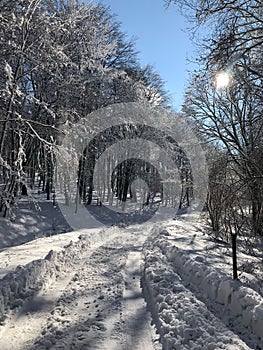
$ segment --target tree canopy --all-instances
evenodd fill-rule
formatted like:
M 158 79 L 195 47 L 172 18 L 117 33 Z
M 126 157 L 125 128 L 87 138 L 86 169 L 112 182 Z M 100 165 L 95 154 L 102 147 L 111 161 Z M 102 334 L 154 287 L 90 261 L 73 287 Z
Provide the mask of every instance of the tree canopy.
M 207 205 L 210 206 L 210 217 L 214 227 L 217 231 L 221 228 L 233 229 L 233 221 L 237 224 L 249 220 L 249 226 L 245 225 L 254 234 L 258 233 L 263 235 L 263 122 L 262 114 L 263 110 L 262 88 L 263 84 L 263 57 L 262 53 L 263 35 L 263 4 L 261 0 L 220 0 L 207 1 L 167 0 L 167 6 L 174 4 L 193 22 L 192 30 L 201 34 L 201 40 L 195 39 L 200 48 L 200 54 L 197 59 L 199 66 L 192 75 L 190 83 L 185 95 L 183 114 L 194 122 L 197 130 L 209 145 L 209 155 L 208 160 L 211 167 L 210 188 Z M 216 77 L 219 72 L 225 72 L 229 77 L 229 85 L 218 90 L 215 81 Z M 217 149 L 216 153 L 211 158 L 211 145 Z M 216 162 L 220 162 L 221 166 L 220 173 L 217 169 Z
M 168 105 L 169 101 L 162 78 L 150 67 L 141 67 L 138 60 L 134 42 L 128 39 L 120 30 L 120 26 L 108 8 L 100 4 L 96 5 L 76 0 L 10 0 L 3 0 L 0 4 L 0 183 L 1 203 L 0 208 L 6 216 L 11 210 L 11 204 L 15 202 L 22 183 L 29 178 L 32 185 L 37 175 L 49 198 L 53 182 L 55 161 L 54 150 L 57 146 L 64 126 L 72 124 L 96 109 L 118 102 L 145 101 L 159 105 Z

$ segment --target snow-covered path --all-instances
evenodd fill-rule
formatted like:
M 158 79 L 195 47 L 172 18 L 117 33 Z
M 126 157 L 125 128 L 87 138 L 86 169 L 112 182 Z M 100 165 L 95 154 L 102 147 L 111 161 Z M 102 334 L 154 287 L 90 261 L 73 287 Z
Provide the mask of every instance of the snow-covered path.
M 149 350 L 160 349 L 156 340 L 157 336 L 151 324 L 151 318 L 142 295 L 141 284 L 141 250 L 147 235 L 140 231 L 131 233 L 128 229 L 124 231 L 114 227 L 104 231 L 110 238 L 106 239 L 98 235 L 98 239 L 75 261 L 71 270 L 61 273 L 56 281 L 25 304 L 18 314 L 14 314 L 7 322 L 0 336 L 0 348 L 7 350 L 76 349 L 112 349 L 116 350 L 131 349 L 145 349 Z
M 262 295 L 231 281 L 231 265 L 225 263 L 226 254 L 214 249 L 214 243 L 199 230 L 195 221 L 178 220 L 152 224 L 136 225 L 121 228 L 116 226 L 99 228 L 95 222 L 92 229 L 74 226 L 76 231 L 51 237 L 44 237 L 20 246 L 7 249 L 0 252 L 0 273 L 2 277 L 9 272 L 0 282 L 0 306 L 1 310 L 0 329 L 0 350 L 6 350 L 153 350 L 217 350 L 221 349 L 236 350 L 263 349 L 261 333 L 263 321 L 262 313 L 263 307 Z M 7 312 L 8 318 L 2 317 Z
M 140 264 L 141 260 L 141 251 L 137 250 L 129 252 L 125 268 L 124 269 L 124 275 L 125 287 L 123 296 L 124 302 L 123 316 L 125 320 L 126 350 L 157 349 L 157 338 L 153 331 L 149 326 L 151 319 L 150 315 L 146 308 L 145 302 L 141 294 L 141 268 Z M 153 341 L 156 340 L 154 348 Z

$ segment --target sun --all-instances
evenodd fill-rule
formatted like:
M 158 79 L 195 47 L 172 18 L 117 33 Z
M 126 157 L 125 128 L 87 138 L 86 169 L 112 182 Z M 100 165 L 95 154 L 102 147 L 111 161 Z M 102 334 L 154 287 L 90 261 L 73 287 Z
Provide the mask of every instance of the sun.
M 229 73 L 225 72 L 220 72 L 216 75 L 215 80 L 215 84 L 217 89 L 223 89 L 229 86 L 230 82 L 230 77 Z

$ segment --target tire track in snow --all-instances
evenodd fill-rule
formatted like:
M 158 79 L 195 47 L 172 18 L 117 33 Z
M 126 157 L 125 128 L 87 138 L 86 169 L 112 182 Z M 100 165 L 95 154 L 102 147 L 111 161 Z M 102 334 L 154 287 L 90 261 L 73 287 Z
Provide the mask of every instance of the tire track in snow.
M 9 318 L 8 322 L 5 326 L 0 341 L 0 349 L 7 350 L 45 350 L 50 349 L 77 350 L 84 349 L 115 350 L 138 349 L 157 350 L 157 344 L 153 344 L 155 335 L 153 328 L 150 324 L 150 316 L 146 309 L 146 304 L 143 298 L 140 284 L 141 278 L 141 252 L 142 246 L 148 234 L 146 229 L 142 232 L 141 227 L 121 229 L 112 227 L 99 234 L 97 238 L 93 238 L 91 246 L 83 253 L 66 274 L 61 272 L 57 280 L 45 290 L 26 302 L 21 310 Z
M 36 338 L 43 336 L 43 330 L 57 301 L 63 294 L 66 287 L 74 276 L 75 274 L 75 269 L 83 264 L 85 260 L 82 256 L 83 252 L 80 250 L 78 259 L 74 261 L 71 261 L 69 265 L 62 266 L 56 273 L 56 280 L 49 280 L 45 281 L 45 288 L 32 297 L 25 301 L 21 309 L 16 309 L 10 313 L 3 327 L 0 327 L 0 350 L 25 350 L 29 349 Z M 94 243 L 92 245 L 86 244 L 85 258 L 88 256 L 94 251 L 105 241 L 105 235 L 104 230 L 95 230 L 92 235 L 88 230 L 87 236 L 88 242 Z M 79 232 L 75 232 L 76 236 L 79 237 Z M 114 233 L 112 236 L 115 237 Z
M 142 349 L 153 350 L 157 349 L 157 345 L 153 345 L 154 331 L 150 324 L 150 315 L 146 310 L 146 304 L 143 298 L 140 284 L 141 276 L 140 266 L 141 262 L 141 248 L 147 235 L 139 230 L 132 236 L 130 230 L 119 230 L 119 234 L 105 244 L 93 251 L 91 255 L 83 257 L 84 261 L 79 267 L 75 269 L 75 274 L 52 310 L 41 335 L 29 350 L 60 349 L 66 350 L 75 349 L 107 350 Z M 112 227 L 109 232 L 117 229 Z
M 145 349 L 149 350 L 158 348 L 157 337 L 156 333 L 153 327 L 148 327 L 151 323 L 151 317 L 150 312 L 147 311 L 147 306 L 142 294 L 141 281 L 141 250 L 134 250 L 136 251 L 129 252 L 124 272 L 125 287 L 123 295 L 124 313 L 126 332 L 126 350 L 138 350 Z
M 100 246 L 91 255 L 84 258 L 84 263 L 77 269 L 75 269 L 75 273 L 63 294 L 56 303 L 52 311 L 42 335 L 35 343 L 32 349 L 61 349 L 65 350 L 70 349 L 100 349 L 100 345 L 105 337 L 117 338 L 121 331 L 121 312 L 122 280 L 121 271 L 126 258 L 122 247 L 117 247 L 115 243 Z

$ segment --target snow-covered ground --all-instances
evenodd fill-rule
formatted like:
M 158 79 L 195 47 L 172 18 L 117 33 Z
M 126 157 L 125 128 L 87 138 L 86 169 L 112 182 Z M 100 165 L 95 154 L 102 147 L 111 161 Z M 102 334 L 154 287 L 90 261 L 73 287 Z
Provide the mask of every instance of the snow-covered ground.
M 2 249 L 0 253 L 0 309 L 1 313 L 0 342 L 0 350 L 83 349 L 119 350 L 228 349 L 263 349 L 263 302 L 260 269 L 256 275 L 247 270 L 242 272 L 240 278 L 243 283 L 231 280 L 231 251 L 227 245 L 216 243 L 204 233 L 202 224 L 194 217 L 188 220 L 182 217 L 164 222 L 157 222 L 131 225 L 127 227 L 108 226 L 104 227 L 95 220 L 87 226 L 84 206 L 77 209 L 82 213 L 78 215 L 61 204 L 61 209 L 74 231 L 48 237 L 44 235 L 25 244 Z M 251 257 L 244 254 L 239 256 L 239 266 L 251 261 Z M 260 258 L 252 257 L 256 266 L 260 266 Z
M 212 257 L 208 251 L 211 245 L 198 232 L 185 230 L 185 223 L 181 222 L 163 230 L 158 229 L 147 241 L 144 248 L 146 256 L 143 277 L 143 284 L 149 299 L 149 304 L 155 319 L 158 330 L 161 336 L 164 349 L 261 349 L 263 345 L 262 331 L 263 327 L 263 302 L 262 295 L 236 281 L 231 280 L 229 264 L 222 270 L 218 268 L 218 262 L 211 263 Z M 214 254 L 214 258 L 224 261 L 221 256 Z

